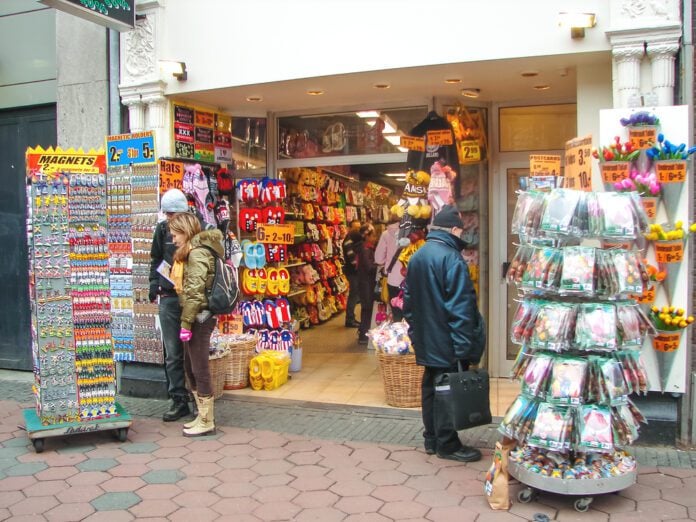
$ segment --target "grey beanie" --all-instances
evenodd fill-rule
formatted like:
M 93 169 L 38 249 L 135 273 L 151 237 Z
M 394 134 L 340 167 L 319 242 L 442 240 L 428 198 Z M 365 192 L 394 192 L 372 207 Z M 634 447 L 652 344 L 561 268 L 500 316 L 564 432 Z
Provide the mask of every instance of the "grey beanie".
M 160 204 L 161 210 L 163 212 L 188 212 L 188 202 L 186 197 L 182 191 L 178 189 L 170 189 L 162 196 Z

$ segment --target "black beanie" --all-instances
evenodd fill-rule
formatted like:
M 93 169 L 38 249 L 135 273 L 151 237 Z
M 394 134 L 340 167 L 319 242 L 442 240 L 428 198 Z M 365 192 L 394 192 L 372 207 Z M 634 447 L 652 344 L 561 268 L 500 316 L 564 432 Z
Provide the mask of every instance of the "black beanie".
M 463 222 L 457 208 L 453 205 L 445 205 L 436 215 L 433 220 L 432 225 L 447 229 L 454 227 L 463 228 Z

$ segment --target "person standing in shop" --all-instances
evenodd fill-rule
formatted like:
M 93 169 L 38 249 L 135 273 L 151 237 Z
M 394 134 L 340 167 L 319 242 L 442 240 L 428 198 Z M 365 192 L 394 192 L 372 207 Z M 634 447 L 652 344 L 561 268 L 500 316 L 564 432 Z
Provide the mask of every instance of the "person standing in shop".
M 367 333 L 370 328 L 373 308 L 374 296 L 374 291 L 377 268 L 375 262 L 376 232 L 373 224 L 365 224 L 360 227 L 359 231 L 361 238 L 358 249 L 357 276 L 358 287 L 361 307 L 361 318 L 358 329 L 358 344 L 367 344 L 368 340 Z
M 184 358 L 183 347 L 179 337 L 181 310 L 177 294 L 171 281 L 161 274 L 162 266 L 172 267 L 174 253 L 176 249 L 169 228 L 169 222 L 178 213 L 189 213 L 189 207 L 187 199 L 183 192 L 177 189 L 170 189 L 161 197 L 160 210 L 165 213 L 167 219 L 157 224 L 155 229 L 150 252 L 151 260 L 149 278 L 149 301 L 154 304 L 159 296 L 159 315 L 165 358 L 165 373 L 171 406 L 163 416 L 163 421 L 172 422 L 191 414 L 189 406 L 189 396 L 184 377 Z
M 456 372 L 460 361 L 463 370 L 480 361 L 485 345 L 485 326 L 478 310 L 475 291 L 470 278 L 467 264 L 461 254 L 466 244 L 456 233 L 465 227 L 456 206 L 446 204 L 435 217 L 425 243 L 410 259 L 406 276 L 404 295 L 404 316 L 409 325 L 409 333 L 415 352 L 417 364 L 425 367 L 421 388 L 422 394 L 422 416 L 424 427 L 424 445 L 427 454 L 437 454 L 439 458 L 468 462 L 480 460 L 482 454 L 477 449 L 462 445 L 448 409 L 442 408 L 435 399 L 434 385 L 436 377 L 444 373 Z
M 214 414 L 214 396 L 209 364 L 209 356 L 211 336 L 217 322 L 215 316 L 208 311 L 207 289 L 211 288 L 215 274 L 216 256 L 224 258 L 223 237 L 219 229 L 201 230 L 200 221 L 191 213 L 179 213 L 171 219 L 169 226 L 176 249 L 171 273 L 171 277 L 181 305 L 181 323 L 179 338 L 184 345 L 184 368 L 198 407 L 198 415 L 195 420 L 184 425 L 183 434 L 188 437 L 200 436 L 215 433 Z
M 399 294 L 401 285 L 404 279 L 402 271 L 402 264 L 398 259 L 398 253 L 400 250 L 398 246 L 399 224 L 400 218 L 396 214 L 392 213 L 388 225 L 380 237 L 375 252 L 375 262 L 378 266 L 378 270 L 382 275 L 387 277 L 387 285 L 390 301 Z M 393 321 L 401 321 L 402 317 L 402 311 L 396 307 L 391 307 Z
M 348 280 L 349 286 L 346 308 L 345 327 L 354 328 L 359 327 L 360 323 L 356 320 L 355 311 L 355 307 L 360 301 L 358 286 L 357 267 L 358 256 L 357 255 L 362 239 L 360 232 L 361 224 L 359 220 L 351 220 L 348 231 L 342 245 L 342 251 L 344 263 L 343 270 Z

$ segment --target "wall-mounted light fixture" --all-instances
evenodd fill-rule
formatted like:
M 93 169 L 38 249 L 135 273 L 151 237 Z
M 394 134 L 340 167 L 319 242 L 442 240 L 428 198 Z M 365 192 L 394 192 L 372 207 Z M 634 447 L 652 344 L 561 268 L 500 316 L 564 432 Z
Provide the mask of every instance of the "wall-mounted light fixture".
M 559 14 L 559 25 L 571 28 L 571 38 L 576 39 L 585 37 L 585 29 L 594 27 L 596 24 L 596 13 L 583 13 L 561 12 Z
M 170 74 L 179 81 L 187 81 L 187 70 L 186 63 L 177 61 L 169 60 L 160 60 L 159 62 L 161 70 L 167 74 Z

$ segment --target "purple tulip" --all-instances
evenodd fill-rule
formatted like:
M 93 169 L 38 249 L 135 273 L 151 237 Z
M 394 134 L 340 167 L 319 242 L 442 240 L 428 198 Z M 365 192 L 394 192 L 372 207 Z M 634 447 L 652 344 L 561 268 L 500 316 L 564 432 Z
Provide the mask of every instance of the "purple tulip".
M 650 193 L 654 196 L 658 195 L 660 192 L 660 185 L 655 182 L 651 182 L 649 186 Z

